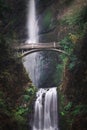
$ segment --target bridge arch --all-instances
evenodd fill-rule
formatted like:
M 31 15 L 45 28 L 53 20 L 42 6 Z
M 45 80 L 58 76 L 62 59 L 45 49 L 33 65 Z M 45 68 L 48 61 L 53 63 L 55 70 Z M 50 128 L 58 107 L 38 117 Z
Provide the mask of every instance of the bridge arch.
M 22 53 L 20 57 L 21 58 L 22 58 L 30 54 L 35 52 L 46 51 L 50 51 L 66 54 L 64 55 L 69 56 L 69 54 L 63 50 L 62 50 L 55 48 L 48 48 L 42 49 L 44 48 L 40 49 L 42 48 L 38 49 L 32 49 L 28 51 Z

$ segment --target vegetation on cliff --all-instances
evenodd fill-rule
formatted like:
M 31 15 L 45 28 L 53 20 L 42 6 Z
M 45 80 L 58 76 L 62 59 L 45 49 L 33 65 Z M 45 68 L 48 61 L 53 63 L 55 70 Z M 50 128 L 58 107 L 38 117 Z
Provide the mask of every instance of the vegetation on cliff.
M 40 5 L 38 11 L 38 16 L 42 14 L 43 20 L 43 27 L 40 33 L 44 33 L 41 39 L 43 41 L 54 41 L 58 41 L 62 47 L 69 55 L 69 58 L 63 54 L 59 55 L 61 62 L 57 67 L 58 75 L 55 76 L 55 82 L 62 76 L 61 84 L 58 88 L 59 102 L 59 113 L 60 117 L 59 122 L 61 130 L 75 130 L 86 130 L 87 126 L 87 0 L 54 0 L 56 1 L 51 0 L 50 2 L 45 0 L 46 1 L 39 1 Z M 16 58 L 12 49 L 13 44 L 13 40 L 17 40 L 26 37 L 26 28 L 24 25 L 26 19 L 25 16 L 26 12 L 25 8 L 26 8 L 25 4 L 24 0 L 20 0 L 16 1 L 12 0 L 0 0 L 0 31 L 1 29 L 0 36 L 0 130 L 10 130 L 8 129 L 15 130 L 24 130 L 31 129 L 28 123 L 32 117 L 33 110 L 32 105 L 33 107 L 33 101 L 35 94 L 36 90 L 32 84 L 26 73 L 21 61 Z
M 16 12 L 14 14 L 14 7 L 15 5 L 13 1 L 5 1 L 1 0 L 0 3 L 0 31 L 1 29 L 0 36 L 0 130 L 9 130 L 9 129 L 13 130 L 17 129 L 15 130 L 29 129 L 30 126 L 29 126 L 28 122 L 32 112 L 33 112 L 33 105 L 32 103 L 35 95 L 36 89 L 33 85 L 32 87 L 32 83 L 27 74 L 24 68 L 21 60 L 17 59 L 17 58 L 13 49 L 12 48 L 14 41 L 18 39 L 17 35 L 18 31 L 16 30 L 15 26 L 17 27 L 16 23 L 18 17 L 13 17 L 13 15 L 17 15 Z M 16 11 L 18 11 L 17 9 Z
M 4 37 L 5 36 L 1 36 L 0 43 L 0 128 L 1 130 L 16 129 L 21 130 L 24 128 L 25 130 L 28 126 L 29 129 L 28 120 L 28 114 L 32 112 L 32 101 L 35 95 L 35 92 L 36 90 L 32 84 L 23 66 L 21 61 L 17 59 L 14 55 L 14 53 L 11 47 L 7 42 Z
M 62 6 L 65 8 L 63 8 L 62 15 L 60 12 L 59 21 L 60 27 L 59 25 L 60 34 L 63 33 L 63 37 L 60 41 L 60 43 L 63 47 L 66 52 L 70 55 L 69 58 L 67 58 L 62 55 L 61 57 L 63 60 L 64 69 L 63 74 L 63 81 L 60 87 L 60 108 L 61 117 L 63 117 L 62 122 L 65 118 L 65 123 L 67 127 L 67 130 L 86 130 L 87 126 L 86 124 L 87 122 L 87 100 L 86 96 L 87 90 L 86 84 L 87 84 L 86 72 L 87 68 L 87 57 L 86 59 L 87 51 L 87 28 L 87 1 L 85 0 L 83 1 L 79 0 L 75 0 L 68 4 L 64 7 L 64 4 L 64 2 Z M 64 127 L 60 126 L 63 127 L 60 129 L 64 129 Z M 62 95 L 61 93 L 62 91 Z M 67 125 L 68 123 L 68 127 Z

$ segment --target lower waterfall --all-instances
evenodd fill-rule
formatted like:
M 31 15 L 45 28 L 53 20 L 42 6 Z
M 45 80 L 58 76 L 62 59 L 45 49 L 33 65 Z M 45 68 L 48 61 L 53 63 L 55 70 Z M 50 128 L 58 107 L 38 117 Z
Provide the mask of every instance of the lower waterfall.
M 43 89 L 44 88 L 39 89 L 36 95 L 37 97 L 35 103 L 35 110 L 34 117 L 33 130 L 59 130 L 58 127 L 58 117 L 57 102 L 57 93 L 56 86 L 55 88 Z

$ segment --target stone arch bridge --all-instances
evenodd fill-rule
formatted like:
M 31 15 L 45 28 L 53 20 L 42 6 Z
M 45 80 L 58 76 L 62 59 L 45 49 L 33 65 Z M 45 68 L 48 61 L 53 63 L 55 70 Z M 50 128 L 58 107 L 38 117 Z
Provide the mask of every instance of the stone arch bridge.
M 15 46 L 14 49 L 15 49 L 17 53 L 19 58 L 21 58 L 35 52 L 44 51 L 54 51 L 60 53 L 64 53 L 62 54 L 68 55 L 68 53 L 64 51 L 60 45 L 58 44 L 60 43 L 52 42 L 50 43 L 36 43 L 22 44 L 18 45 L 20 46 Z

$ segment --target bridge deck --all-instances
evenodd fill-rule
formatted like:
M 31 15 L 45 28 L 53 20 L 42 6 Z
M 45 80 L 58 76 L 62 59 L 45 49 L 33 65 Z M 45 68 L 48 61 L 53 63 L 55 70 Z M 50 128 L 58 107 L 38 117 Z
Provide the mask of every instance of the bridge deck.
M 21 58 L 29 54 L 40 51 L 53 51 L 66 54 L 68 57 L 68 53 L 64 51 L 60 45 L 58 44 L 60 43 L 51 42 L 53 43 L 37 43 L 33 44 L 35 43 L 26 44 L 22 44 L 19 46 L 14 47 L 14 48 L 17 52 L 18 54 L 19 52 L 20 54 L 22 55 L 17 57 Z
M 15 47 L 15 49 L 21 51 L 22 50 L 26 50 L 24 51 L 34 49 L 40 49 L 53 48 L 61 48 L 61 46 L 57 43 L 53 42 L 55 43 L 51 42 L 53 43 L 37 43 L 33 44 L 35 43 L 25 44 L 23 46 L 23 44 L 19 46 Z

